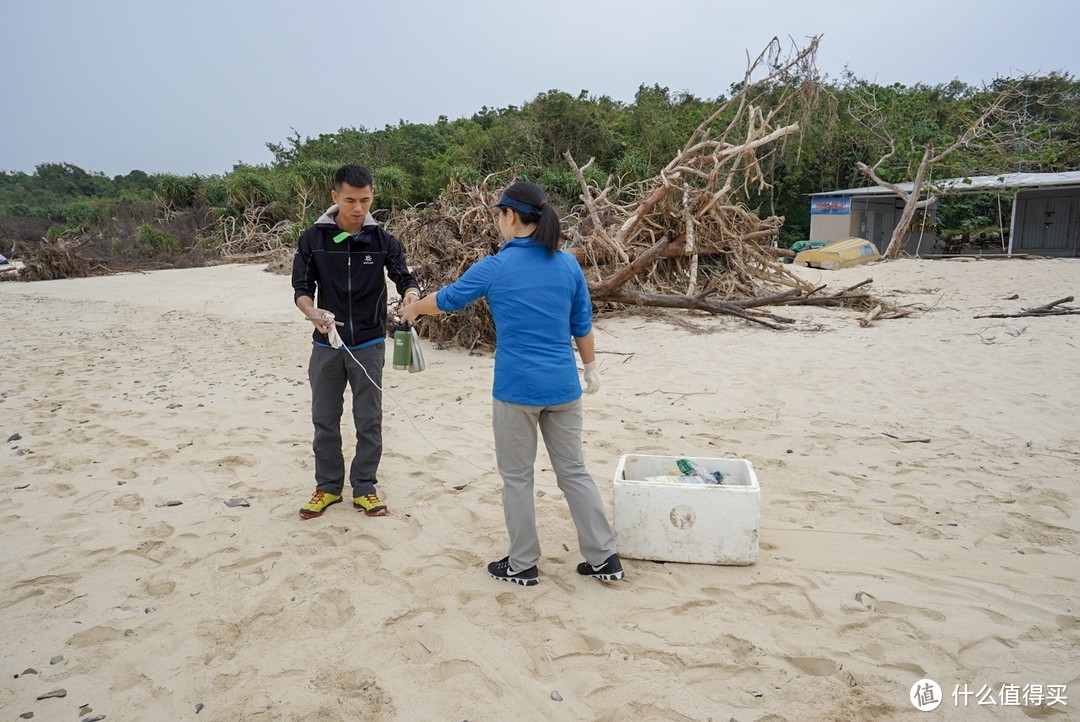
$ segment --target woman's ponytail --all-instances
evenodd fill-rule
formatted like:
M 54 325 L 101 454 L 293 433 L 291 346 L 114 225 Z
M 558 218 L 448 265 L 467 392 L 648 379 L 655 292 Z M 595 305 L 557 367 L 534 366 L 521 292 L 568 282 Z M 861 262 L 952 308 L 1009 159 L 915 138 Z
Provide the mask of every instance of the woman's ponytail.
M 508 198 L 515 203 L 506 203 L 505 206 L 516 212 L 525 223 L 536 223 L 536 228 L 532 235 L 533 239 L 545 247 L 549 255 L 553 255 L 559 248 L 562 235 L 559 215 L 555 208 L 548 203 L 546 194 L 540 186 L 532 183 L 519 182 L 510 186 L 504 193 L 504 199 Z

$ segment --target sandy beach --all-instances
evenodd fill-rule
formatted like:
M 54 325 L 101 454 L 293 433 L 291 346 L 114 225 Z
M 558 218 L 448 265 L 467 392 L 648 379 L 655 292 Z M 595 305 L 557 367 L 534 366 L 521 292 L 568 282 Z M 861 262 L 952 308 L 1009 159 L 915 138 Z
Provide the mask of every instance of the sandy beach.
M 537 468 L 537 511 L 543 550 L 540 585 L 528 589 L 492 580 L 484 564 L 504 555 L 507 544 L 490 429 L 491 357 L 426 346 L 423 374 L 386 369 L 381 490 L 391 516 L 369 519 L 343 503 L 306 522 L 296 512 L 313 490 L 307 364 L 310 328 L 293 305 L 289 278 L 241 265 L 33 283 L 0 282 L 4 334 L 0 344 L 0 618 L 4 632 L 0 708 L 4 719 L 67 720 L 403 720 L 903 720 L 919 715 L 908 695 L 921 678 L 937 681 L 944 699 L 925 719 L 1080 719 L 1080 509 L 1075 492 L 1080 474 L 1080 316 L 975 319 L 1080 294 L 1080 259 L 948 261 L 906 260 L 835 271 L 800 269 L 799 275 L 837 290 L 873 277 L 872 292 L 892 303 L 922 307 L 912 317 L 858 325 L 858 311 L 804 307 L 775 309 L 798 322 L 784 332 L 699 313 L 627 315 L 595 321 L 603 389 L 585 400 L 585 455 L 610 512 L 617 461 L 627 453 L 748 459 L 761 483 L 760 556 L 753 566 L 720 566 L 625 559 L 626 580 L 608 584 L 578 577 L 574 527 L 542 446 Z

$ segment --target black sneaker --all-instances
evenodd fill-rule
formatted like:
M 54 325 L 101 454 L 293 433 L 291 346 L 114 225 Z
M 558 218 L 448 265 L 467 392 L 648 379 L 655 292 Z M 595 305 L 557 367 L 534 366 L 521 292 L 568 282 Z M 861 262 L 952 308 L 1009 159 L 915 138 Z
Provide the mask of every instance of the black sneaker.
M 613 581 L 622 579 L 624 574 L 620 559 L 617 554 L 612 554 L 601 566 L 594 566 L 585 561 L 577 565 L 577 573 L 584 576 L 589 576 L 602 581 Z
M 527 569 L 519 571 L 513 571 L 510 567 L 508 556 L 503 559 L 489 563 L 488 570 L 491 577 L 498 580 L 506 581 L 526 586 L 532 586 L 539 584 L 538 570 L 535 565 Z

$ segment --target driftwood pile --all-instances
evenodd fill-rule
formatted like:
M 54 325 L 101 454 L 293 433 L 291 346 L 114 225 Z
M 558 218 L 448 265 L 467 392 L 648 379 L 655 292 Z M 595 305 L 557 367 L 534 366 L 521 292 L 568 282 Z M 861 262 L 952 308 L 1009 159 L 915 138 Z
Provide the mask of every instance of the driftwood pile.
M 17 278 L 21 281 L 35 281 L 90 277 L 109 273 L 109 269 L 102 264 L 86 257 L 78 252 L 78 244 L 69 242 L 63 239 L 43 239 L 41 243 L 25 246 L 19 256 L 24 266 L 19 269 Z
M 239 216 L 226 216 L 220 219 L 217 224 L 222 240 L 219 250 L 223 261 L 227 263 L 244 263 L 265 261 L 272 267 L 290 265 L 295 247 L 284 240 L 290 236 L 289 232 L 295 224 L 286 220 L 279 221 L 275 223 L 268 218 L 270 210 L 268 206 L 251 205 Z
M 749 64 L 741 89 L 698 126 L 684 146 L 656 177 L 625 187 L 610 177 L 603 189 L 586 179 L 593 159 L 580 166 L 568 151 L 564 155 L 580 186 L 579 203 L 563 214 L 564 249 L 576 257 L 586 273 L 593 302 L 603 308 L 642 306 L 684 309 L 729 315 L 776 329 L 794 321 L 762 309 L 778 305 L 845 305 L 868 311 L 885 305 L 859 289 L 865 282 L 836 294 L 822 295 L 823 287 L 812 288 L 779 262 L 785 251 L 775 247 L 783 217 L 760 217 L 743 199 L 769 188 L 760 161 L 769 148 L 799 130 L 798 117 L 814 102 L 817 88 L 814 58 L 818 40 L 783 57 L 776 39 Z M 431 292 L 455 280 L 466 268 L 501 246 L 493 212 L 486 207 L 499 197 L 491 176 L 478 186 L 453 183 L 434 205 L 402 211 L 388 228 L 405 243 L 415 276 Z M 417 330 L 437 345 L 490 348 L 494 346 L 494 329 L 486 304 L 480 303 L 437 321 L 421 318 Z M 500 189 L 516 179 L 506 171 L 495 178 Z
M 482 258 L 497 252 L 502 243 L 491 211 L 486 207 L 496 200 L 483 184 L 477 188 L 453 180 L 436 202 L 425 207 L 408 209 L 391 220 L 387 227 L 405 245 L 408 262 L 414 276 L 428 292 L 433 292 L 457 279 L 465 270 Z M 490 350 L 494 348 L 495 330 L 486 301 L 481 300 L 447 317 L 440 317 L 437 324 L 428 317 L 421 317 L 416 324 L 418 332 L 439 347 L 455 346 L 471 350 L 479 348 Z

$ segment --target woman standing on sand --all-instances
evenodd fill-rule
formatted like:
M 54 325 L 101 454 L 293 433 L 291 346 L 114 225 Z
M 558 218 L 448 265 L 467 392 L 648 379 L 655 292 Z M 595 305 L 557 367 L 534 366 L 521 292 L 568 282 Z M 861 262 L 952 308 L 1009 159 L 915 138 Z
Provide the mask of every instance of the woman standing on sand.
M 508 187 L 496 205 L 498 227 L 505 242 L 496 255 L 484 258 L 465 271 L 457 281 L 403 309 L 402 318 L 409 323 L 419 315 L 454 312 L 481 298 L 487 298 L 497 331 L 492 417 L 498 470 L 503 480 L 502 500 L 510 543 L 507 556 L 487 565 L 491 577 L 531 587 L 539 583 L 540 545 L 536 529 L 533 478 L 539 426 L 555 472 L 559 489 L 564 493 L 577 530 L 579 547 L 585 561 L 577 566 L 577 573 L 606 581 L 622 579 L 623 571 L 597 486 L 586 470 L 581 447 L 582 411 L 581 392 L 571 337 L 584 365 L 585 393 L 596 393 L 600 383 L 596 368 L 591 305 L 586 280 L 575 258 L 558 250 L 561 236 L 559 216 L 538 184 L 518 182 Z

